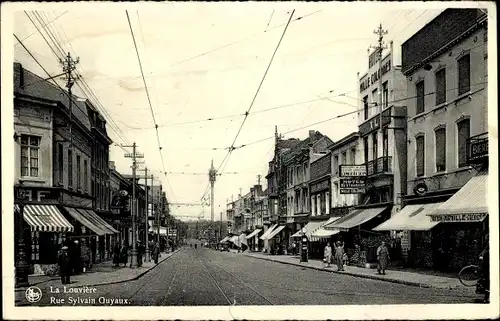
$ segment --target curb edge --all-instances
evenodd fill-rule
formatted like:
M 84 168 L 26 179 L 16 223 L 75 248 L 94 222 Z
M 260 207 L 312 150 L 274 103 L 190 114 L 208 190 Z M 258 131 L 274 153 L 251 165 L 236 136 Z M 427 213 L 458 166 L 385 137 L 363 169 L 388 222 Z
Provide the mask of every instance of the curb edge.
M 423 288 L 443 289 L 445 290 L 454 289 L 455 287 L 448 286 L 446 287 L 436 287 L 429 284 L 409 281 L 393 279 L 380 278 L 376 276 L 358 274 L 350 272 L 340 272 L 332 270 L 328 270 L 324 268 L 313 267 L 311 266 L 306 266 L 291 262 L 287 262 L 261 257 L 254 256 L 246 254 L 243 255 L 257 259 L 278 263 L 292 265 L 324 272 L 334 273 L 343 275 L 347 275 L 355 277 L 375 280 L 393 283 L 401 284 Z

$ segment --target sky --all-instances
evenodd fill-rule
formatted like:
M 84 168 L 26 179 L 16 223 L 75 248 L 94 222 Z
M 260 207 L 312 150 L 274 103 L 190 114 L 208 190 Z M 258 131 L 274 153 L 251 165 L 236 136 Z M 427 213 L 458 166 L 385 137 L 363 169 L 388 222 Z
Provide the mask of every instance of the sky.
M 58 59 L 36 28 L 34 23 L 53 47 L 47 29 L 63 50 L 80 59 L 77 69 L 94 94 L 74 86 L 75 94 L 95 100 L 94 95 L 107 113 L 108 133 L 116 144 L 111 147 L 110 158 L 122 174 L 131 173 L 131 161 L 117 144 L 129 145 L 135 141 L 148 169 L 152 171 L 167 193 L 172 214 L 182 219 L 203 215 L 206 220 L 210 218 L 210 207 L 173 205 L 177 203 L 199 204 L 208 184 L 208 172 L 212 159 L 217 169 L 224 159 L 244 119 L 243 114 L 251 109 L 234 146 L 238 146 L 257 141 L 263 141 L 234 150 L 221 168 L 222 174 L 215 183 L 215 219 L 225 218 L 226 202 L 242 190 L 245 195 L 256 182 L 259 174 L 265 189 L 265 177 L 274 147 L 274 127 L 287 138 L 306 138 L 309 130 L 317 130 L 335 141 L 358 129 L 356 114 L 313 125 L 338 115 L 357 110 L 357 72 L 364 73 L 368 67 L 368 47 L 376 44 L 377 36 L 372 32 L 380 24 L 389 31 L 384 40 L 398 46 L 441 12 L 443 8 L 429 6 L 427 10 L 400 3 L 379 5 L 372 3 L 181 3 L 133 7 L 128 12 L 147 86 L 146 92 L 126 13 L 123 7 L 118 10 L 96 10 L 94 6 L 76 8 L 68 5 L 20 11 L 14 15 L 14 33 L 52 76 L 62 72 Z M 42 77 L 46 75 L 22 46 L 14 43 L 14 59 Z M 293 16 L 257 95 L 257 90 L 292 12 Z M 160 156 L 155 127 L 157 123 L 163 162 Z

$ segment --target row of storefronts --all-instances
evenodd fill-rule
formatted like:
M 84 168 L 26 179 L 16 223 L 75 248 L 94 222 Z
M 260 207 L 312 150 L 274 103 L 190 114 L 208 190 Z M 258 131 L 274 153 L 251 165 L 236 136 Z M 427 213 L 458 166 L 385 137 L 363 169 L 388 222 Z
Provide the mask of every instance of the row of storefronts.
M 312 130 L 305 140 L 285 139 L 276 132 L 274 158 L 269 162 L 268 183 L 268 213 L 264 215 L 263 226 L 238 231 L 238 240 L 244 236 L 258 246 L 250 249 L 281 254 L 295 252 L 303 236 L 307 237 L 310 256 L 321 258 L 326 242 L 343 241 L 351 265 L 370 267 L 376 262 L 376 249 L 383 240 L 389 245 L 392 263 L 410 267 L 422 267 L 454 272 L 467 264 L 477 262 L 479 254 L 485 246 L 485 236 L 488 232 L 488 191 L 487 76 L 487 35 L 486 15 L 479 9 L 446 9 L 402 45 L 403 58 L 396 56 L 392 42 L 387 53 L 375 52 L 370 55 L 369 71 L 359 77 L 359 95 L 361 103 L 357 131 L 335 142 Z M 422 52 L 418 49 L 436 34 L 434 30 L 439 30 L 439 39 Z M 451 25 L 445 21 L 462 21 Z
M 67 92 L 28 70 L 18 63 L 14 63 L 14 149 L 16 181 L 14 185 L 15 204 L 13 210 L 15 221 L 14 231 L 16 271 L 25 278 L 27 274 L 50 274 L 56 269 L 58 252 L 65 245 L 73 252 L 84 253 L 89 248 L 91 263 L 98 263 L 112 258 L 115 243 L 131 245 L 132 241 L 132 229 L 131 210 L 134 205 L 138 214 L 137 231 L 140 238 L 145 240 L 146 222 L 146 194 L 149 190 L 130 178 L 120 174 L 109 160 L 109 147 L 112 141 L 107 134 L 105 120 L 89 99 L 70 98 Z M 136 198 L 133 206 L 131 198 L 134 183 L 136 191 Z M 72 103 L 71 113 L 69 99 Z

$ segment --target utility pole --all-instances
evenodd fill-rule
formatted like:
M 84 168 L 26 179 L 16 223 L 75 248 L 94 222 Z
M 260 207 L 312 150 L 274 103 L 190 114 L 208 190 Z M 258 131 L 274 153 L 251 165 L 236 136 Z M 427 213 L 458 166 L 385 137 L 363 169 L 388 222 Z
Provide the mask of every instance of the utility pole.
M 137 233 L 136 228 L 137 224 L 136 219 L 137 221 L 136 192 L 136 173 L 137 163 L 136 159 L 145 157 L 143 155 L 136 152 L 136 148 L 137 146 L 135 141 L 132 146 L 121 146 L 124 147 L 132 147 L 134 152 L 125 154 L 125 158 L 132 158 L 133 161 L 132 170 L 133 181 L 132 186 L 132 244 L 131 257 L 131 261 L 130 268 L 137 268 Z
M 214 186 L 216 178 L 216 171 L 213 165 L 213 160 L 212 158 L 211 165 L 209 172 L 209 178 L 211 189 L 211 197 L 210 201 L 211 211 L 211 225 L 213 225 L 214 221 Z M 213 233 L 211 233 L 210 238 L 211 238 L 211 242 L 209 243 L 213 243 L 214 237 Z M 212 230 L 215 232 L 215 229 Z
M 157 238 L 159 249 L 161 249 L 160 226 L 161 222 L 160 211 L 162 210 L 163 206 L 162 190 L 162 186 L 160 184 L 159 203 L 159 209 L 157 212 L 158 221 L 157 230 Z M 168 238 L 168 231 L 167 233 L 167 240 Z M 166 227 L 167 229 L 167 226 Z
M 62 64 L 63 71 L 65 76 L 63 77 L 66 81 L 66 87 L 68 90 L 68 94 L 69 98 L 68 102 L 69 116 L 69 128 L 70 142 L 69 149 L 71 149 L 73 144 L 72 125 L 72 112 L 73 102 L 72 89 L 74 82 L 77 77 L 73 77 L 72 73 L 76 68 L 76 66 L 79 62 L 79 57 L 74 61 L 69 51 L 64 60 L 60 59 L 60 63 Z
M 258 185 L 262 184 L 260 183 L 261 181 L 261 175 L 259 175 L 261 174 L 257 175 L 258 181 Z

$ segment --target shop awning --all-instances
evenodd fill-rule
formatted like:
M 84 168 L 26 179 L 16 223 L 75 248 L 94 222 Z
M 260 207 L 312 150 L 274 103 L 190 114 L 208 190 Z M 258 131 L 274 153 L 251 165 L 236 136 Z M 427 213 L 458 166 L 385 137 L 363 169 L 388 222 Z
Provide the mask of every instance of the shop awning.
M 271 226 L 260 238 L 262 240 L 263 240 L 267 239 L 268 235 L 270 235 L 274 229 L 279 225 L 277 224 L 275 224 Z
M 81 209 L 77 209 L 77 211 L 81 214 L 89 221 L 96 226 L 106 234 L 111 234 L 120 233 L 112 227 L 95 213 L 95 212 L 91 210 Z
M 433 212 L 429 214 L 432 222 L 479 222 L 483 220 L 488 213 L 487 189 L 488 181 L 488 173 L 486 172 L 472 178 L 456 193 Z
M 358 209 L 332 223 L 324 226 L 327 228 L 334 228 L 342 230 L 347 230 L 365 223 L 374 218 L 388 208 L 386 207 L 376 207 L 378 208 Z
M 240 234 L 239 237 L 239 242 L 240 246 L 242 244 L 248 245 L 247 242 L 246 238 L 246 234 Z
M 331 236 L 336 234 L 340 232 L 340 231 L 341 230 L 333 228 L 335 229 L 330 228 L 330 229 L 325 228 L 325 226 L 336 221 L 340 219 L 340 217 L 331 217 L 327 222 L 323 224 L 311 234 L 311 238 L 314 239 L 328 238 Z
M 66 219 L 55 205 L 25 205 L 23 208 L 23 218 L 30 226 L 31 231 L 46 232 L 74 232 L 74 226 Z M 20 207 L 17 205 L 15 205 L 15 211 L 20 212 Z
M 283 230 L 286 227 L 283 225 L 276 227 L 268 236 L 267 239 L 269 240 L 271 239 Z
M 239 236 L 232 236 L 228 241 L 237 245 L 238 243 Z
M 324 224 L 328 221 L 327 220 L 324 220 L 320 221 L 312 221 L 306 224 L 304 228 L 306 229 L 305 237 L 306 236 L 311 242 L 312 240 L 312 233 L 314 232 Z M 299 229 L 299 231 L 292 235 L 292 237 L 302 237 L 302 233 Z
M 246 239 L 249 239 L 255 236 L 259 233 L 260 233 L 261 229 L 257 229 L 255 230 L 250 234 L 247 236 L 246 235 Z
M 426 231 L 431 229 L 439 223 L 437 222 L 432 222 L 428 214 L 434 212 L 437 208 L 443 204 L 442 202 L 440 203 L 436 203 L 412 205 L 406 205 L 403 209 L 388 220 L 373 229 L 375 231 Z
M 69 207 L 64 207 L 64 208 L 69 214 L 72 217 L 81 224 L 96 234 L 100 236 L 105 235 L 107 231 L 102 229 L 97 225 L 89 220 L 87 217 L 87 213 L 81 214 L 77 209 Z
M 220 243 L 224 243 L 228 241 L 229 237 L 227 236 L 223 238 L 220 242 Z

